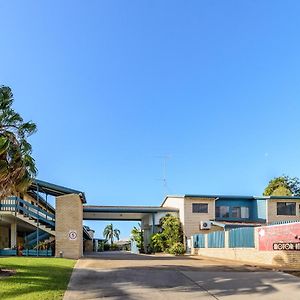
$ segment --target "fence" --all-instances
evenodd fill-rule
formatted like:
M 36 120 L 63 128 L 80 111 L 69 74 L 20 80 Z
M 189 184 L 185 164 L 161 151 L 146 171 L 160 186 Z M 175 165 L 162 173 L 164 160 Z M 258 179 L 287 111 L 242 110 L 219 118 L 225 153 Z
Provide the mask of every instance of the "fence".
M 232 229 L 228 231 L 217 231 L 207 234 L 195 234 L 193 237 L 193 244 L 194 248 L 206 248 L 206 239 L 207 241 L 207 248 L 225 248 L 225 241 L 228 241 L 229 248 L 255 248 L 255 227 L 244 227 L 242 228 L 238 228 Z
M 22 255 L 25 256 L 52 256 L 52 251 L 51 249 L 45 250 L 26 249 L 25 249 L 23 250 L 22 251 Z
M 225 232 L 223 231 L 215 231 L 217 232 L 213 232 L 207 235 L 208 241 L 208 248 L 224 248 L 225 246 Z
M 205 236 L 202 234 L 197 234 L 195 235 L 194 236 L 194 242 L 193 240 L 194 244 L 194 248 L 205 248 Z
M 254 231 L 254 227 L 247 227 L 243 228 L 239 228 L 233 229 L 229 231 L 229 248 L 253 248 L 255 247 L 255 243 L 254 236 L 255 235 Z

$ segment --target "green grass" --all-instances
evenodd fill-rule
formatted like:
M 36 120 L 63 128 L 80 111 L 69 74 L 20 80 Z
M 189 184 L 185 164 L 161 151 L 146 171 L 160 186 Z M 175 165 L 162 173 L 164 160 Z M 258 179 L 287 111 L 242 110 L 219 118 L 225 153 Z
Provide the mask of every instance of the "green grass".
M 16 274 L 9 277 L 0 277 L 0 299 L 2 300 L 6 299 L 39 300 L 62 299 L 64 293 L 67 287 L 75 261 L 61 258 L 46 258 L 12 257 L 0 258 L 0 267 L 6 269 L 11 269 L 16 270 Z

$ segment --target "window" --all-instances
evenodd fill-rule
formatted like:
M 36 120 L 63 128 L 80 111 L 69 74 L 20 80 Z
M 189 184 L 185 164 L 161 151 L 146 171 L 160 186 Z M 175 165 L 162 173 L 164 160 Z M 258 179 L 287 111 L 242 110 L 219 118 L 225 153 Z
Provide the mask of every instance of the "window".
M 249 207 L 241 207 L 241 218 L 246 219 L 250 218 L 249 217 Z
M 232 218 L 241 218 L 241 207 L 232 207 Z
M 208 204 L 206 203 L 192 203 L 192 212 L 195 213 L 208 213 Z
M 294 202 L 277 202 L 277 215 L 296 215 L 296 203 Z
M 218 206 L 220 207 L 216 207 L 216 217 L 223 218 L 228 218 L 229 216 L 229 206 Z

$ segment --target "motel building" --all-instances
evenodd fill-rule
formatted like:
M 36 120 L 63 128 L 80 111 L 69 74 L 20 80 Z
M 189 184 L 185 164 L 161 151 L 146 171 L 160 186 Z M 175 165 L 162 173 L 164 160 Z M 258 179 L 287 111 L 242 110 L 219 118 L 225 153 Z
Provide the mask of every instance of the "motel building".
M 211 195 L 193 195 L 167 196 L 160 206 L 104 206 L 88 205 L 83 192 L 36 179 L 29 188 L 26 194 L 8 197 L 0 202 L 0 255 L 54 256 L 78 259 L 83 256 L 84 251 L 90 252 L 95 249 L 94 231 L 88 227 L 83 225 L 84 220 L 102 221 L 107 220 L 140 221 L 144 236 L 145 249 L 150 242 L 151 235 L 159 231 L 160 219 L 168 213 L 179 217 L 181 221 L 187 252 L 208 256 L 261 262 L 282 264 L 286 263 L 300 265 L 300 197 L 294 197 L 272 196 L 268 197 Z M 55 207 L 48 203 L 50 197 L 55 198 Z M 44 243 L 48 245 L 47 249 L 43 247 Z

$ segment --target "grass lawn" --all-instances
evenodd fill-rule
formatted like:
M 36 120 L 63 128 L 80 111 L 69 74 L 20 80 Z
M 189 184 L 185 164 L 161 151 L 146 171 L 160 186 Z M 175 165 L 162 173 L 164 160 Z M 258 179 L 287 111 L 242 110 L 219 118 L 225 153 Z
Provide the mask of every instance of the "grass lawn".
M 17 299 L 44 300 L 61 299 L 67 287 L 72 270 L 76 260 L 63 259 L 61 258 L 41 258 L 19 257 L 9 257 L 5 258 L 3 256 L 0 260 L 0 267 L 4 269 L 12 269 L 16 271 L 15 275 L 8 277 L 0 277 L 0 300 L 9 299 Z

